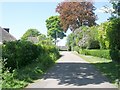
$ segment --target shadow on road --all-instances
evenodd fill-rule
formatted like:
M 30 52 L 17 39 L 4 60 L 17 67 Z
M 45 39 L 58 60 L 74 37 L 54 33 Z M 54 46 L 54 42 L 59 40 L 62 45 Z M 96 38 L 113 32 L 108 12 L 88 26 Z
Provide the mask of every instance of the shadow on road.
M 97 71 L 94 67 L 94 66 L 91 65 L 87 63 L 58 63 L 48 72 L 47 72 L 43 78 L 44 79 L 55 79 L 59 80 L 59 84 L 58 82 L 59 85 L 64 85 L 62 84 L 68 85 L 72 84 L 78 86 L 90 84 L 98 84 L 106 82 L 108 82 L 108 81 L 105 77 L 101 75 L 101 73 Z

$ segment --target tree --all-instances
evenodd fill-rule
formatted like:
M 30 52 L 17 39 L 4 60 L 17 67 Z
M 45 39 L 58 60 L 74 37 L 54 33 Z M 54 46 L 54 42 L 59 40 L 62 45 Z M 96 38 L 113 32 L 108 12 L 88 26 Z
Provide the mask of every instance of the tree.
M 46 35 L 42 34 L 41 33 L 38 37 L 39 41 L 38 44 L 45 45 L 52 45 L 53 43 L 51 38 L 47 38 Z
M 98 39 L 98 26 L 87 27 L 85 26 L 81 26 L 81 27 L 76 29 L 73 34 L 72 32 L 69 36 L 68 34 L 67 41 L 67 45 L 68 47 L 72 47 L 72 51 L 74 47 L 74 50 L 78 50 L 78 47 L 84 49 L 99 49 L 100 47 Z
M 109 42 L 107 34 L 107 29 L 109 26 L 109 22 L 107 21 L 108 22 L 101 23 L 99 27 L 98 28 L 98 39 L 100 43 L 101 49 L 109 49 Z
M 110 4 L 111 2 L 113 6 L 113 10 L 114 8 L 115 10 L 113 13 L 119 16 L 120 16 L 120 1 L 118 0 L 110 0 Z
M 110 46 L 110 50 L 112 50 L 110 52 L 112 60 L 114 60 L 120 62 L 120 52 L 119 54 L 120 46 L 120 18 L 114 18 L 116 19 L 112 19 L 112 20 L 108 22 L 107 30 L 107 34 Z
M 28 38 L 28 37 L 32 36 L 33 37 L 41 35 L 40 34 L 40 32 L 36 29 L 29 29 L 24 33 L 26 34 L 22 34 L 24 35 L 20 38 L 23 40 L 27 40 Z
M 57 38 L 64 39 L 62 38 L 66 36 L 64 32 L 63 33 L 63 29 L 62 29 L 60 24 L 60 20 L 59 16 L 53 16 L 49 17 L 46 21 L 46 26 L 48 30 L 47 32 L 48 36 L 52 37 L 55 41 L 55 45 L 56 43 Z
M 77 28 L 78 28 L 83 25 L 86 25 L 91 26 L 97 24 L 95 23 L 96 17 L 96 16 L 94 12 L 93 11 L 95 10 L 95 6 L 94 8 L 93 3 L 85 0 L 81 0 L 81 2 L 66 2 L 66 1 L 59 3 L 56 9 L 56 13 L 57 11 L 60 15 L 60 19 L 63 30 L 64 28 L 65 33 L 68 29 L 69 28 L 73 31 Z
M 72 33 L 68 35 L 67 38 L 66 46 L 68 47 L 69 51 L 73 50 L 73 48 L 75 45 L 75 40 L 74 39 L 75 35 L 76 34 Z

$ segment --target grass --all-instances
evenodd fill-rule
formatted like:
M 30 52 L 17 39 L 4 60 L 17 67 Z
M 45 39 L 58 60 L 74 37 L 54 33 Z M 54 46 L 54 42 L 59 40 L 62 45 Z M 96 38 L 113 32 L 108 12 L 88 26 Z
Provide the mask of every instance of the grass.
M 119 71 L 120 73 L 120 64 L 119 64 L 116 62 L 111 61 L 113 60 L 101 58 L 92 56 L 84 55 L 79 54 L 80 57 L 92 64 L 95 65 L 96 68 L 104 75 L 109 79 L 111 83 L 113 83 L 117 85 L 117 82 L 115 82 L 119 79 L 120 81 L 120 77 L 118 76 L 120 76 Z

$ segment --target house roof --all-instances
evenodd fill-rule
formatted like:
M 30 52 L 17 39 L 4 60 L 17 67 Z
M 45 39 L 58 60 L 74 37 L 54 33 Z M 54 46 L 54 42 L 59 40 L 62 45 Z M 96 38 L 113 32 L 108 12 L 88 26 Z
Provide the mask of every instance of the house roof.
M 17 39 L 9 33 L 1 27 L 0 28 L 0 42 L 7 41 L 13 41 Z

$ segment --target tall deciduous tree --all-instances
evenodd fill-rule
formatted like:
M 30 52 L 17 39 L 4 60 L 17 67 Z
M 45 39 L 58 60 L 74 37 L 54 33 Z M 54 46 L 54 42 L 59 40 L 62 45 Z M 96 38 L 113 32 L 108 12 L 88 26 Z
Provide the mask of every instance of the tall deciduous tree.
M 73 31 L 77 28 L 81 26 L 87 24 L 85 25 L 91 26 L 96 24 L 95 21 L 96 20 L 96 16 L 94 12 L 93 12 L 95 9 L 95 7 L 94 7 L 92 2 L 84 0 L 81 0 L 81 2 L 70 2 L 71 1 L 67 2 L 66 1 L 66 0 L 63 2 L 59 3 L 56 9 L 56 13 L 57 11 L 60 15 L 60 17 L 62 28 L 64 29 L 65 33 L 68 29 L 69 28 Z
M 48 36 L 49 36 L 56 40 L 58 38 L 62 39 L 62 38 L 66 36 L 63 31 L 63 30 L 60 25 L 60 20 L 59 16 L 53 16 L 49 17 L 46 21 L 46 26 L 48 30 L 47 32 Z M 56 43 L 56 42 L 55 41 L 55 43 Z

